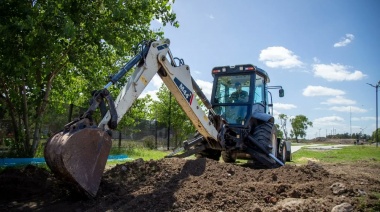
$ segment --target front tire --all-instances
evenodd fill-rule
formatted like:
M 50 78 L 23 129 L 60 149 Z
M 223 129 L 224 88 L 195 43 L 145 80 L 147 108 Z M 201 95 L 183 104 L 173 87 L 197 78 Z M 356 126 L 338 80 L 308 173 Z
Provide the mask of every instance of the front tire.
M 274 124 L 270 122 L 268 122 L 260 125 L 255 128 L 253 133 L 250 139 L 251 143 L 248 148 L 247 151 L 250 155 L 267 168 L 276 168 L 280 166 L 273 158 L 268 155 L 269 153 L 278 159 L 279 155 L 278 148 L 279 148 L 276 134 L 276 128 Z
M 221 156 L 221 151 L 219 150 L 210 149 L 206 149 L 196 154 L 195 155 L 196 158 L 208 158 L 214 160 L 219 161 Z
M 236 157 L 237 159 L 236 153 L 229 152 L 225 151 L 222 151 L 221 154 L 222 157 L 224 162 L 227 163 L 235 163 L 236 161 Z

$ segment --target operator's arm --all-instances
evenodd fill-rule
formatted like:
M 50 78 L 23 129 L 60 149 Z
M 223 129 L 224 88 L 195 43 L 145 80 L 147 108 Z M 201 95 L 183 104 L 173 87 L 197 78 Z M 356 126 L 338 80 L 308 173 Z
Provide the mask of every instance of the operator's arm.
M 228 98 L 228 102 L 231 103 L 235 102 L 239 99 L 238 98 L 237 92 L 233 92 Z
M 229 99 L 229 102 L 235 102 L 233 103 L 240 102 L 247 102 L 248 100 L 248 92 L 244 91 L 241 91 L 239 92 L 236 91 L 232 93 Z
M 241 98 L 241 102 L 247 102 L 248 100 L 248 98 L 249 96 L 247 91 L 242 91 L 242 94 L 240 100 Z

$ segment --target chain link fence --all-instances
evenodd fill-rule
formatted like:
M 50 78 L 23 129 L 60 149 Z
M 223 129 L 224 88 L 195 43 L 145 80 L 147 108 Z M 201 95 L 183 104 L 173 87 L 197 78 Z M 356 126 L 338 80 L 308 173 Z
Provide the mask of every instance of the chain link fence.
M 168 123 L 160 123 L 155 120 L 137 120 L 134 126 L 126 126 L 120 129 L 112 131 L 113 148 L 128 148 L 132 143 L 135 145 L 141 146 L 152 149 L 167 150 L 175 148 L 182 144 L 182 140 L 178 141 L 175 137 L 172 132 L 168 130 Z M 64 125 L 79 117 L 88 109 L 71 104 L 53 103 L 54 107 L 49 107 L 46 112 L 40 129 L 41 143 L 45 143 L 46 139 L 63 129 Z M 0 121 L 0 153 L 5 152 L 9 149 L 10 141 L 14 139 L 12 123 L 10 119 L 3 117 Z M 98 119 L 95 115 L 95 122 L 100 122 L 100 114 Z M 168 140 L 169 133 L 170 135 Z

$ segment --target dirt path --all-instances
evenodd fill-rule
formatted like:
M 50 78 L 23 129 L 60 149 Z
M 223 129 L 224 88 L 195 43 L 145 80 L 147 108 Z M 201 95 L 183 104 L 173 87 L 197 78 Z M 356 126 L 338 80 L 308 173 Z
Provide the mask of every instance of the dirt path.
M 301 166 L 289 165 L 274 170 L 257 170 L 237 165 L 221 163 L 207 159 L 186 160 L 182 159 L 164 159 L 157 161 L 149 161 L 137 160 L 116 166 L 105 173 L 96 199 L 85 199 L 68 190 L 66 184 L 58 180 L 45 170 L 33 166 L 29 166 L 23 169 L 8 169 L 0 174 L 0 208 L 10 211 L 177 211 L 371 211 L 380 211 L 380 164 L 372 161 L 349 165 L 339 164 L 332 165 L 313 163 Z

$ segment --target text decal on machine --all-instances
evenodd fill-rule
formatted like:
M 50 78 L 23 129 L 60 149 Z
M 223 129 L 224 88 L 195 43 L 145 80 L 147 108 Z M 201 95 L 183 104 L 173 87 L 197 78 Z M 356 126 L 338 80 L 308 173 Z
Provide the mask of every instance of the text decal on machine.
M 180 81 L 175 77 L 174 80 L 175 83 L 185 98 L 189 103 L 191 106 L 193 98 L 193 93 Z

